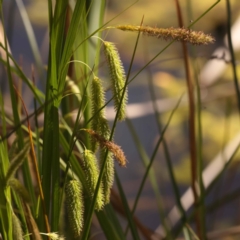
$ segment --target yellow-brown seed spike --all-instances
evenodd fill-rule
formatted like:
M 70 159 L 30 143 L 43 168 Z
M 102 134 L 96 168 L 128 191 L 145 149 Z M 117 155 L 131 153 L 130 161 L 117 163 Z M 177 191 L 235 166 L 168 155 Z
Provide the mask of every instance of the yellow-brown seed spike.
M 70 228 L 75 238 L 79 237 L 83 228 L 84 221 L 83 220 L 84 205 L 82 195 L 82 186 L 78 180 L 70 180 L 70 181 L 66 183 L 65 191 L 67 212 L 69 221 Z
M 125 83 L 126 80 L 125 73 L 119 54 L 114 44 L 113 43 L 104 41 L 103 43 L 104 47 L 104 51 L 106 56 L 109 67 L 111 78 L 112 92 L 113 90 L 114 105 L 116 112 L 119 108 L 118 120 L 124 120 L 126 116 L 126 112 L 127 96 L 127 88 L 124 94 L 122 102 L 121 101 L 122 96 Z
M 126 31 L 140 32 L 147 36 L 153 36 L 159 38 L 165 39 L 166 40 L 170 39 L 171 40 L 182 41 L 190 43 L 194 45 L 205 45 L 210 44 L 215 42 L 215 39 L 211 36 L 200 31 L 194 31 L 190 29 L 184 28 L 155 28 L 147 26 L 141 26 L 125 25 L 122 25 L 114 27 L 121 30 Z M 113 27 L 108 27 L 111 28 Z
M 121 167 L 126 167 L 126 163 L 127 163 L 126 157 L 123 151 L 120 146 L 110 141 L 107 141 L 105 145 L 106 148 L 113 153 L 116 159 Z
M 89 193 L 91 198 L 93 198 L 97 183 L 99 175 L 99 168 L 95 154 L 89 150 L 85 149 L 83 155 L 83 166 L 86 178 L 86 182 L 88 186 L 88 191 Z M 98 190 L 98 193 L 96 201 L 95 209 L 98 211 L 102 209 L 104 204 L 103 197 L 102 186 L 101 184 Z

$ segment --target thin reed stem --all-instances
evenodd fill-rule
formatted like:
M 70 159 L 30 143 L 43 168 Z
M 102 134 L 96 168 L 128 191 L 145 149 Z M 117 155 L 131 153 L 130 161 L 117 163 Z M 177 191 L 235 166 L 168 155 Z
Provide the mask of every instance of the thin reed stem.
M 238 107 L 239 115 L 240 113 L 240 91 L 238 81 L 236 66 L 235 56 L 232 42 L 231 29 L 231 8 L 230 1 L 228 0 L 226 0 L 227 18 L 227 33 L 228 45 L 230 52 L 231 58 L 231 62 L 234 79 L 234 83 L 237 97 Z
M 191 186 L 193 191 L 194 197 L 195 206 L 197 205 L 198 201 L 198 195 L 196 187 L 197 187 L 196 184 L 198 184 L 197 169 L 196 145 L 195 126 L 195 110 L 194 91 L 193 84 L 190 71 L 190 67 L 189 63 L 188 52 L 186 44 L 183 40 L 182 44 L 184 59 L 184 63 L 186 76 L 186 80 L 188 92 L 189 104 L 189 136 L 188 140 L 189 140 L 190 153 L 191 165 Z M 203 224 L 201 220 L 200 213 L 199 211 L 196 217 L 196 221 L 198 236 L 202 236 L 203 232 Z M 180 8 L 179 1 L 175 0 L 179 25 L 181 28 L 184 24 L 183 23 L 181 10 Z

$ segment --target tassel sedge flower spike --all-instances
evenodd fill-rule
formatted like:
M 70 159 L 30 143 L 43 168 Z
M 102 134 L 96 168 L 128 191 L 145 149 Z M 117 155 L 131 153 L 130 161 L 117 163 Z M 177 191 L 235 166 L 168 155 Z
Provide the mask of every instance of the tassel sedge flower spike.
M 84 205 L 82 197 L 82 187 L 79 181 L 75 180 L 70 180 L 70 181 L 66 183 L 65 191 L 66 199 L 66 205 L 70 228 L 75 238 L 79 237 L 83 227 L 83 219 Z
M 91 122 L 91 127 L 94 131 L 98 132 L 103 136 L 107 138 L 109 137 L 110 132 L 109 128 L 108 123 L 105 117 L 105 109 L 100 109 L 104 106 L 105 102 L 105 99 L 104 92 L 101 81 L 98 77 L 94 77 L 92 81 L 91 92 L 92 112 L 92 116 L 94 116 Z M 94 153 L 97 149 L 97 143 L 96 141 L 92 141 L 92 149 Z
M 107 140 L 106 139 L 106 138 L 99 134 L 94 131 L 95 130 L 89 129 L 82 129 L 87 132 L 88 132 L 95 141 L 98 142 L 101 148 L 100 153 L 100 167 L 102 166 L 103 162 L 105 159 L 106 154 L 106 150 L 108 150 L 109 151 L 107 157 L 104 171 L 102 180 L 103 190 L 104 199 L 104 203 L 107 204 L 110 202 L 110 198 L 111 190 L 114 180 L 114 161 L 113 156 L 116 156 L 115 157 L 118 162 L 120 166 L 125 167 L 127 161 L 125 156 L 124 153 L 120 147 L 111 141 Z M 109 139 L 109 135 L 108 134 L 107 138 L 108 140 Z
M 194 45 L 205 45 L 210 44 L 215 42 L 215 39 L 211 36 L 200 31 L 194 31 L 190 29 L 184 28 L 172 28 L 174 27 L 168 28 L 160 28 L 145 26 L 124 25 L 118 25 L 120 26 L 112 27 L 107 27 L 109 28 L 113 28 L 125 31 L 140 32 L 147 36 L 153 36 L 159 38 L 165 39 L 166 40 L 170 39 L 171 40 L 182 41 L 190 43 Z
M 10 188 L 16 192 L 14 193 L 17 193 L 23 200 L 25 202 L 30 204 L 31 202 L 31 200 L 29 194 L 27 190 L 17 178 L 10 178 L 8 181 L 8 185 L 6 186 L 12 187 Z
M 86 175 L 86 181 L 88 188 L 89 193 L 91 198 L 93 198 L 97 183 L 99 175 L 99 169 L 96 157 L 94 153 L 89 150 L 85 149 L 83 155 L 83 168 Z M 98 193 L 96 201 L 95 209 L 98 211 L 102 209 L 104 204 L 103 199 L 103 195 L 102 186 L 101 184 L 98 190 Z
M 113 90 L 114 105 L 116 112 L 120 106 L 118 117 L 118 120 L 124 120 L 126 115 L 127 94 L 127 90 L 123 92 L 125 84 L 126 79 L 124 69 L 118 52 L 114 44 L 110 42 L 104 41 L 103 41 L 105 56 L 106 56 L 109 67 L 111 78 L 112 92 Z M 121 103 L 122 95 L 123 94 L 124 94 L 122 102 Z
M 23 238 L 23 233 L 20 220 L 19 220 L 17 216 L 13 213 L 12 216 L 12 223 L 13 239 L 16 240 L 22 240 Z
M 101 83 L 100 79 L 96 77 L 94 77 L 92 81 L 91 88 L 91 96 L 92 110 L 92 114 L 94 117 L 91 122 L 92 128 L 93 129 L 97 131 L 98 129 L 99 131 L 100 123 L 100 118 L 104 118 L 104 109 L 100 109 L 105 103 L 104 92 Z
M 108 123 L 105 117 L 105 109 L 101 109 L 102 106 L 104 106 L 105 102 L 104 90 L 103 89 L 102 84 L 99 78 L 95 77 L 94 77 L 92 81 L 92 96 L 91 94 L 92 100 L 92 116 L 95 116 L 94 117 L 91 123 L 92 129 L 104 138 L 109 140 L 110 135 L 110 131 Z M 110 198 L 111 190 L 114 180 L 114 163 L 113 154 L 110 152 L 108 152 L 104 171 L 102 179 L 103 193 L 104 201 L 104 205 L 108 204 L 110 202 Z M 105 159 L 106 153 L 106 149 L 101 148 L 100 153 L 100 167 L 102 167 L 102 164 Z M 92 137 L 92 148 L 94 152 L 99 144 L 95 139 L 96 138 Z
M 107 157 L 106 161 L 103 175 L 102 180 L 103 189 L 104 201 L 105 205 L 109 203 L 110 201 L 111 189 L 113 185 L 114 181 L 114 161 L 112 152 L 109 151 Z M 100 151 L 100 166 L 102 166 L 104 159 L 105 161 L 106 152 L 106 148 L 102 148 Z

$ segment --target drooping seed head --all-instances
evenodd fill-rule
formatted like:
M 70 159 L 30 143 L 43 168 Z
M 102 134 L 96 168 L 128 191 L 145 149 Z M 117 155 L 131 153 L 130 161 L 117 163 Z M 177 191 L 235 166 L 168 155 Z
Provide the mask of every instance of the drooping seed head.
M 114 181 L 114 162 L 113 155 L 109 150 L 107 157 L 105 165 L 104 173 L 103 174 L 102 181 L 103 189 L 104 203 L 107 204 L 110 202 L 111 189 L 113 185 Z M 102 148 L 100 151 L 100 166 L 101 168 L 104 160 L 105 160 L 106 152 L 106 148 Z
M 65 191 L 67 212 L 69 221 L 70 228 L 75 238 L 79 237 L 83 227 L 83 219 L 84 205 L 82 197 L 82 187 L 79 181 L 75 180 L 70 180 L 70 181 L 66 183 Z
M 17 216 L 13 213 L 12 216 L 12 223 L 13 235 L 13 239 L 16 240 L 23 240 L 23 233 L 20 220 L 19 220 Z
M 91 198 L 93 198 L 95 192 L 98 179 L 99 175 L 99 168 L 95 154 L 89 150 L 85 149 L 83 155 L 83 166 L 86 178 L 86 182 L 88 186 L 88 191 L 90 195 Z M 95 208 L 97 210 L 101 210 L 103 207 L 104 202 L 103 201 L 102 185 L 100 185 L 97 196 Z
M 12 190 L 13 190 L 22 198 L 24 202 L 29 203 L 31 202 L 29 194 L 27 190 L 18 179 L 14 178 L 10 178 L 8 181 L 8 185 L 6 186 L 10 186 Z
M 126 88 L 124 92 L 125 81 L 126 82 L 125 72 L 118 52 L 114 44 L 110 42 L 104 41 L 104 50 L 107 61 L 109 67 L 111 78 L 111 83 L 114 101 L 114 105 L 116 112 L 119 108 L 118 120 L 124 120 L 126 116 L 126 112 L 127 96 L 127 90 Z M 122 100 L 122 96 L 123 94 L 123 98 Z
M 106 109 L 102 108 L 105 104 L 105 99 L 104 92 L 100 78 L 94 77 L 92 83 L 91 101 L 92 103 L 92 114 L 93 118 L 91 122 L 91 126 L 93 130 L 100 133 L 101 135 L 108 136 L 110 131 L 109 128 L 108 123 L 105 117 L 105 110 Z M 92 143 L 92 150 L 94 153 L 97 149 L 97 142 L 93 140 Z

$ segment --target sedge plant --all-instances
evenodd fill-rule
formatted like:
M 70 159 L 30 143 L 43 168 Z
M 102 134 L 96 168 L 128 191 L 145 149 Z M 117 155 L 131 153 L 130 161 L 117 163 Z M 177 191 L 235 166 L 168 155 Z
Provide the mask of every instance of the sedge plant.
M 183 98 L 177 100 L 167 121 L 163 127 L 155 106 L 154 108 L 160 136 L 150 157 L 145 152 L 132 123 L 127 117 L 128 86 L 160 55 L 176 41 L 196 46 L 212 44 L 215 40 L 211 35 L 180 26 L 176 28 L 159 28 L 144 25 L 144 21 L 139 25 L 111 25 L 112 20 L 104 23 L 105 1 L 58 1 L 54 4 L 48 0 L 48 14 L 49 48 L 47 67 L 41 65 L 38 46 L 30 44 L 34 54 L 40 78 L 45 79 L 44 90 L 39 89 L 34 82 L 36 72 L 28 77 L 11 53 L 6 33 L 3 6 L 1 1 L 1 16 L 3 27 L 1 34 L 5 37 L 0 46 L 2 54 L 1 61 L 7 75 L 11 105 L 11 114 L 6 113 L 3 92 L 0 93 L 1 128 L 0 143 L 0 232 L 3 239 L 37 239 L 90 239 L 95 233 L 90 229 L 94 224 L 93 214 L 97 217 L 102 231 L 106 239 L 127 239 L 129 228 L 131 233 L 131 239 L 151 238 L 153 233 L 140 224 L 135 213 L 145 182 L 148 177 L 155 192 L 160 216 L 166 239 L 173 239 L 182 231 L 187 239 L 206 237 L 204 203 L 205 192 L 202 184 L 200 197 L 195 190 L 195 207 L 193 213 L 197 220 L 197 229 L 196 234 L 190 226 L 191 216 L 187 216 L 182 205 L 176 180 L 173 172 L 171 159 L 168 155 L 168 147 L 164 137 L 171 121 Z M 127 164 L 132 161 L 126 157 L 124 151 L 114 140 L 114 136 L 117 124 L 126 121 L 144 163 L 145 169 L 132 209 L 129 205 L 126 194 L 116 171 L 115 166 L 127 171 Z M 173 186 L 178 209 L 181 214 L 181 226 L 174 230 L 169 223 L 164 212 L 161 195 L 158 190 L 156 175 L 152 167 L 161 143 L 164 145 L 168 171 Z M 169 42 L 131 78 L 132 68 L 141 35 L 152 37 Z M 113 30 L 132 32 L 135 43 L 128 71 L 124 69 L 120 53 L 115 42 L 107 41 L 105 33 L 111 34 Z M 17 77 L 29 89 L 34 99 L 35 111 L 30 114 L 23 99 L 23 93 L 16 83 Z M 109 89 L 106 88 L 100 72 L 102 55 L 107 66 L 106 70 L 109 80 Z M 114 106 L 115 116 L 112 126 L 107 118 L 105 111 L 110 101 Z M 32 27 L 23 5 L 19 4 L 19 10 L 29 33 Z M 217 1 L 198 18 L 191 26 L 205 16 L 219 1 Z M 124 227 L 118 213 L 122 214 L 127 219 L 127 228 Z M 43 124 L 41 128 L 37 116 L 43 112 Z M 193 176 L 193 183 L 199 180 L 202 172 L 198 169 L 198 176 Z M 115 175 L 119 194 L 118 196 L 113 188 Z M 107 90 L 111 91 L 111 96 L 107 101 L 105 96 Z M 30 125 L 31 117 L 35 119 L 35 126 Z M 30 43 L 34 42 L 33 36 L 28 34 Z M 156 100 L 152 91 L 152 102 Z M 196 135 L 191 135 L 190 142 Z

